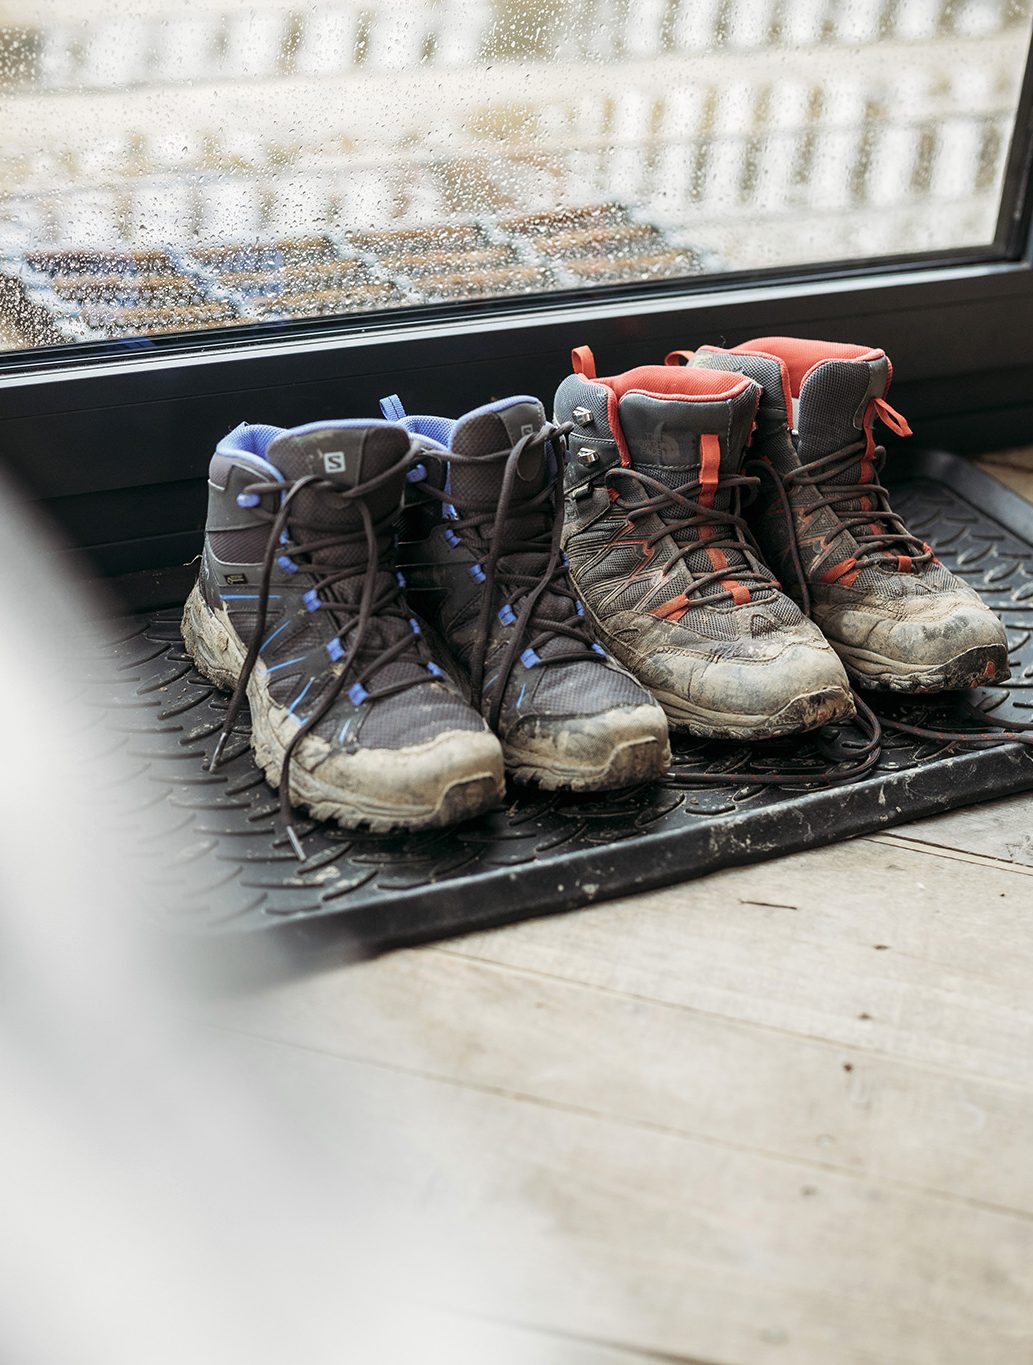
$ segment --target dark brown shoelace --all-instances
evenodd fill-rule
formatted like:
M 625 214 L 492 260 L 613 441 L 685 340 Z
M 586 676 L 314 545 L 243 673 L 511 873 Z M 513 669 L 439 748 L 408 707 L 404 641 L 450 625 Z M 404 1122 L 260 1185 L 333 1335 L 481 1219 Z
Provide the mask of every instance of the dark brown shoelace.
M 867 483 L 836 483 L 864 454 L 867 448 L 866 441 L 858 441 L 782 475 L 765 460 L 751 461 L 750 467 L 772 480 L 777 489 L 791 529 L 793 525 L 788 492 L 795 486 L 813 486 L 822 496 L 808 507 L 808 513 L 827 508 L 836 514 L 840 524 L 826 535 L 825 542 L 831 546 L 838 537 L 850 532 L 858 547 L 856 567 L 876 566 L 887 555 L 907 555 L 916 566 L 931 563 L 934 556 L 924 543 L 908 531 L 901 517 L 891 509 L 888 493 L 879 478 L 886 456 L 885 446 L 875 446 L 873 453 L 873 478 Z M 874 503 L 870 510 L 864 511 L 844 505 L 863 497 Z
M 757 766 L 755 746 L 737 745 L 731 748 L 730 759 L 726 767 L 700 770 L 689 763 L 673 762 L 668 777 L 680 786 L 789 787 L 807 790 L 828 788 L 856 781 L 873 769 L 881 759 L 883 722 L 855 691 L 856 718 L 848 723 L 827 727 L 796 739 L 811 742 L 811 754 L 801 756 L 798 750 L 786 761 L 782 751 L 786 741 L 773 741 L 776 746 L 770 767 Z M 824 770 L 816 769 L 815 762 L 825 763 Z
M 290 763 L 298 745 L 326 716 L 348 683 L 362 683 L 365 701 L 373 702 L 434 680 L 432 673 L 375 689 L 365 687 L 379 670 L 415 646 L 424 664 L 431 658 L 419 637 L 414 636 L 397 578 L 381 564 L 392 547 L 396 508 L 374 522 L 365 498 L 408 467 L 415 448 L 411 448 L 399 461 L 372 478 L 349 489 L 314 474 L 292 481 L 255 481 L 245 491 L 262 496 L 279 493 L 282 502 L 275 513 L 257 507 L 254 514 L 269 521 L 270 529 L 262 564 L 257 615 L 252 639 L 229 703 L 218 740 L 207 769 L 216 769 L 241 707 L 265 636 L 272 571 L 277 558 L 286 554 L 311 581 L 321 601 L 320 618 L 331 625 L 324 647 L 336 640 L 342 648 L 336 663 L 328 659 L 328 669 L 337 670 L 331 683 L 310 715 L 301 722 L 285 747 L 278 788 L 280 818 L 295 855 L 302 861 L 305 855 L 290 818 Z M 329 534 L 322 527 L 316 537 L 303 539 L 313 528 L 292 514 L 295 498 L 305 490 L 335 493 L 358 508 L 362 526 Z M 397 622 L 398 639 L 359 661 L 372 623 Z M 319 558 L 331 549 L 364 544 L 367 554 L 352 565 Z M 357 607 L 348 586 L 361 582 Z
M 810 742 L 810 751 L 783 757 L 773 751 L 770 766 L 758 767 L 754 746 L 736 745 L 725 768 L 698 769 L 691 763 L 673 762 L 667 780 L 679 786 L 721 786 L 741 788 L 773 786 L 815 791 L 858 781 L 877 766 L 882 756 L 884 733 L 888 731 L 957 748 L 980 749 L 1016 742 L 1029 746 L 1033 745 L 1033 724 L 1003 720 L 991 721 L 978 706 L 966 701 L 961 704 L 978 728 L 967 730 L 951 730 L 913 724 L 884 715 L 877 715 L 857 692 L 853 692 L 857 713 L 854 720 L 799 737 L 797 741 Z M 828 764 L 824 771 L 814 769 L 816 761 Z
M 668 572 L 679 562 L 683 563 L 695 552 L 712 550 L 737 552 L 746 559 L 745 566 L 715 568 L 713 572 L 696 576 L 684 593 L 687 607 L 712 605 L 719 600 L 733 600 L 731 592 L 726 590 L 702 595 L 705 588 L 731 578 L 747 587 L 769 591 L 777 587 L 774 578 L 760 559 L 746 521 L 741 514 L 743 492 L 754 494 L 761 480 L 752 475 L 735 475 L 719 480 L 714 490 L 715 502 L 722 492 L 730 494 L 728 507 L 705 507 L 698 503 L 703 484 L 696 477 L 673 489 L 635 468 L 615 466 L 606 471 L 607 485 L 611 479 L 628 479 L 652 496 L 635 503 L 626 503 L 619 497 L 614 503 L 633 525 L 654 513 L 663 523 L 663 529 L 642 539 L 643 550 L 647 550 L 669 535 L 675 541 L 679 550 L 665 563 Z M 694 534 L 708 529 L 710 535 Z M 667 512 L 675 513 L 670 519 L 663 515 Z
M 473 651 L 469 667 L 472 695 L 481 697 L 497 585 L 515 616 L 492 681 L 493 691 L 487 722 L 493 730 L 497 726 L 507 684 L 517 660 L 532 653 L 540 665 L 591 660 L 602 664 L 606 661 L 592 637 L 586 618 L 579 613 L 577 594 L 569 578 L 566 559 L 561 548 L 563 471 L 566 459 L 565 438 L 572 425 L 547 422 L 539 429 L 521 436 L 511 448 L 472 457 L 443 452 L 440 458 L 461 465 L 482 466 L 486 463 L 505 463 L 498 499 L 490 505 L 468 501 L 448 523 L 453 530 L 470 532 L 486 551 L 479 564 L 484 576 Z M 531 521 L 541 515 L 541 531 L 518 534 L 509 524 L 518 465 L 525 451 L 543 448 L 551 442 L 557 467 L 540 492 L 518 503 L 516 519 Z M 568 615 L 535 619 L 536 609 L 545 595 L 570 602 Z M 421 480 L 420 490 L 452 508 L 451 494 Z M 577 646 L 541 656 L 541 650 L 556 638 L 569 639 Z M 512 562 L 528 556 L 536 561 L 535 569 Z

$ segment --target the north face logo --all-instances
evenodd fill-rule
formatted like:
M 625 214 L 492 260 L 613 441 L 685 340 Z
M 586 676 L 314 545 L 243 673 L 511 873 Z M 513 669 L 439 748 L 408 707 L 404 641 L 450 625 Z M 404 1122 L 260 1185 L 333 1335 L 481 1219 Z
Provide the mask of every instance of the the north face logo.
M 325 472 L 329 474 L 340 473 L 346 473 L 346 462 L 345 451 L 327 451 L 323 453 L 323 463 Z
M 683 443 L 675 436 L 665 431 L 660 431 L 657 437 L 656 457 L 659 463 L 666 464 L 675 464 L 679 462 L 683 452 Z

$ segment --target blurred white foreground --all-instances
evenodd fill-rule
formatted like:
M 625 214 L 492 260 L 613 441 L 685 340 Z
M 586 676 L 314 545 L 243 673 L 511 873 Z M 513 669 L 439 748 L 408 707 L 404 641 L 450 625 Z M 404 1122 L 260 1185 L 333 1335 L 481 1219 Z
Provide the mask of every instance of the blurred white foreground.
M 320 1056 L 240 1037 L 199 1020 L 207 1009 L 159 966 L 154 943 L 141 934 L 136 855 L 104 817 L 97 793 L 118 777 L 119 756 L 80 702 L 75 665 L 85 618 L 82 596 L 53 569 L 59 556 L 30 530 L 26 512 L 9 495 L 1 510 L 7 608 L 0 654 L 0 703 L 7 718 L 0 803 L 0 898 L 3 906 L 0 1065 L 3 1229 L 0 1233 L 0 1354 L 18 1365 L 320 1365 L 324 1362 L 538 1362 L 547 1358 L 533 1339 L 448 1310 L 460 1298 L 468 1310 L 514 1250 L 504 1228 L 485 1226 L 492 1209 L 468 1209 L 478 1229 L 476 1258 L 459 1250 L 469 1229 L 429 1222 L 410 1193 L 432 1179 L 426 1153 L 434 1149 L 433 1180 L 461 1183 L 477 1152 L 460 1116 L 425 1110 L 398 1116 L 398 1097 Z M 496 1266 L 483 1253 L 488 1243 L 504 1249 Z

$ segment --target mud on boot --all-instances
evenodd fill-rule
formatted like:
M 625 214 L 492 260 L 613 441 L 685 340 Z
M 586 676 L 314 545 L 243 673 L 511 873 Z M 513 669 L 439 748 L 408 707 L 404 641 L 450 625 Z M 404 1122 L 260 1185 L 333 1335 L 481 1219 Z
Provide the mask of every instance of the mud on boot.
M 606 378 L 597 378 L 592 354 L 583 346 L 572 355 L 575 369 L 556 394 L 556 420 L 573 423 L 566 486 L 564 541 L 576 587 L 603 642 L 661 702 L 673 727 L 703 736 L 752 740 L 806 731 L 854 714 L 851 690 L 841 664 L 812 622 L 782 593 L 751 538 L 741 512 L 741 498 L 755 489 L 757 480 L 743 475 L 742 464 L 761 389 L 749 378 L 654 365 Z
M 201 673 L 233 695 L 211 767 L 216 765 L 245 695 L 251 711 L 251 741 L 257 762 L 280 793 L 282 813 L 297 852 L 301 850 L 289 821 L 289 806 L 305 807 L 313 817 L 380 832 L 440 826 L 475 816 L 497 803 L 503 792 L 502 754 L 497 741 L 430 653 L 403 595 L 394 566 L 394 527 L 400 510 L 411 446 L 408 434 L 390 422 L 321 422 L 288 430 L 243 423 L 220 442 L 210 467 L 208 523 L 199 579 L 184 609 L 182 632 L 187 650 Z
M 512 777 L 553 790 L 594 791 L 625 787 L 659 778 L 671 762 L 665 715 L 646 690 L 599 644 L 571 579 L 560 543 L 564 434 L 548 421 L 538 400 L 520 395 L 474 410 L 455 422 L 433 417 L 405 417 L 396 398 L 383 400 L 386 414 L 399 417 L 423 448 L 411 474 L 398 553 L 410 596 L 472 704 L 478 707 L 500 739 Z

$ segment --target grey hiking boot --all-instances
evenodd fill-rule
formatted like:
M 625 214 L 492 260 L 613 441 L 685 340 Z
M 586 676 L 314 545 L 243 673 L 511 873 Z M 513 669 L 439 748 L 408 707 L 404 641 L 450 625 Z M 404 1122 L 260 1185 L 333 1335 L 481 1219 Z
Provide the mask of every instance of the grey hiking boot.
M 775 337 L 750 341 L 730 351 L 704 347 L 690 358 L 690 367 L 746 374 L 764 387 L 754 448 L 759 459 L 749 468 L 763 478 L 753 526 L 762 549 L 787 588 L 810 613 L 861 687 L 908 692 L 930 692 L 1004 681 L 1010 676 L 1005 628 L 975 593 L 941 564 L 931 547 L 912 535 L 892 507 L 878 476 L 886 451 L 873 443 L 872 424 L 877 417 L 901 436 L 911 430 L 885 400 L 893 369 L 884 351 L 859 346 Z
M 764 739 L 812 729 L 853 714 L 852 694 L 841 664 L 812 622 L 779 589 L 773 575 L 761 559 L 740 513 L 740 498 L 757 484 L 742 473 L 743 455 L 757 409 L 760 387 L 745 377 L 650 365 L 609 378 L 597 378 L 591 353 L 584 346 L 574 351 L 574 371 L 556 395 L 556 420 L 573 423 L 566 486 L 565 544 L 575 582 L 603 642 L 659 699 L 673 725 L 698 735 L 738 739 Z
M 595 640 L 570 578 L 559 540 L 561 524 L 562 433 L 546 420 L 541 404 L 531 397 L 514 397 L 475 410 L 456 421 L 424 417 L 402 418 L 425 449 L 412 472 L 397 553 L 409 596 L 472 702 L 479 707 L 501 740 L 507 767 L 515 778 L 548 788 L 595 792 L 657 779 L 671 762 L 666 719 L 652 698 Z M 403 417 L 397 398 L 383 400 L 386 414 Z
M 387 422 L 314 423 L 289 430 L 243 423 L 220 442 L 210 466 L 208 525 L 199 579 L 186 604 L 182 626 L 185 645 L 200 672 L 233 695 L 212 767 L 216 765 L 245 693 L 250 705 L 254 755 L 271 783 L 279 785 L 282 812 L 296 852 L 302 852 L 288 818 L 288 805 L 304 806 L 314 817 L 379 832 L 444 825 L 479 814 L 496 803 L 504 790 L 499 743 L 434 661 L 404 600 L 393 561 L 394 528 L 401 506 L 412 442 L 403 428 Z

